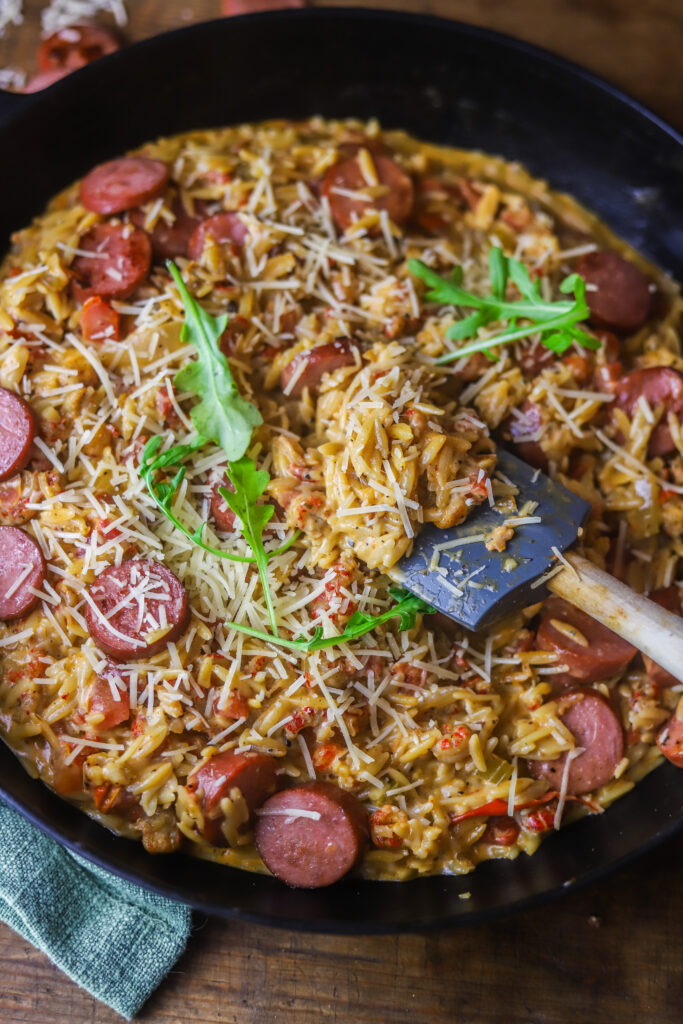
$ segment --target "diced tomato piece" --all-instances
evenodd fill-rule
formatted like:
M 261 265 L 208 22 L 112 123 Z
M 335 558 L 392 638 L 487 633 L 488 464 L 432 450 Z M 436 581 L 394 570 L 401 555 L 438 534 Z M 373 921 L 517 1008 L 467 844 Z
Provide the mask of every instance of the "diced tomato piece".
M 115 698 L 108 680 L 99 676 L 93 684 L 89 698 L 89 712 L 94 712 L 103 715 L 102 721 L 98 724 L 98 729 L 107 730 L 126 721 L 130 718 L 130 709 L 129 694 L 127 689 L 122 690 L 117 687 L 119 699 Z
M 314 750 L 312 756 L 312 761 L 315 768 L 322 770 L 328 769 L 341 752 L 343 748 L 335 744 L 320 744 Z
M 87 299 L 84 304 L 81 315 L 81 327 L 84 338 L 89 341 L 100 342 L 107 340 L 120 340 L 120 318 L 118 312 L 112 308 L 110 304 L 99 296 L 95 295 Z
M 520 828 L 519 824 L 511 817 L 507 815 L 501 816 L 494 816 L 489 819 L 486 829 L 482 837 L 483 841 L 489 843 L 502 846 L 509 846 L 514 845 L 519 836 Z
M 676 496 L 678 492 L 671 490 L 667 489 L 663 489 L 660 491 L 659 500 L 660 504 L 663 504 L 671 498 Z
M 285 725 L 285 732 L 290 736 L 296 735 L 305 728 L 311 725 L 316 715 L 316 710 L 312 707 L 308 706 L 301 709 L 294 710 L 290 720 Z
M 111 525 L 110 521 L 107 517 L 97 519 L 96 528 L 99 535 L 105 540 L 113 540 L 122 536 L 121 531 L 116 527 Z
M 166 386 L 162 386 L 157 391 L 155 397 L 155 405 L 158 412 L 161 417 L 168 426 L 175 427 L 179 425 L 180 421 L 174 405 Z M 176 390 L 172 388 L 173 392 Z
M 332 566 L 332 573 L 326 582 L 324 592 L 316 597 L 313 602 L 314 618 L 319 614 L 319 610 L 323 610 L 329 613 L 334 620 L 338 616 L 351 615 L 356 609 L 356 602 L 350 599 L 343 591 L 348 589 L 353 580 L 354 572 L 346 563 L 339 561 Z
M 487 483 L 488 477 L 480 471 L 469 474 L 470 493 L 475 499 L 478 498 L 482 500 L 486 498 L 488 493 Z
M 232 691 L 225 706 L 218 708 L 216 714 L 220 717 L 227 719 L 237 720 L 248 717 L 250 712 L 250 707 L 247 699 L 243 694 L 238 691 Z
M 110 785 L 108 782 L 95 787 L 93 791 L 93 797 L 96 809 L 100 811 L 109 793 Z
M 121 786 L 109 783 L 105 783 L 98 786 L 92 791 L 94 803 L 97 810 L 103 813 L 120 813 L 129 809 L 136 804 L 136 798 Z
M 591 371 L 591 363 L 587 358 L 576 353 L 572 353 L 561 360 L 570 367 L 579 383 L 585 383 L 589 378 Z

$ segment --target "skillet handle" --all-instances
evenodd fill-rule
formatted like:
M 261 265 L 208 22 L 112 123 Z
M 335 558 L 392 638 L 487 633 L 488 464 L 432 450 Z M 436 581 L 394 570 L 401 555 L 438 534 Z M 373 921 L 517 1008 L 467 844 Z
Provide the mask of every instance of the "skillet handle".
M 565 557 L 575 571 L 564 568 L 547 582 L 548 589 L 587 613 L 615 632 L 663 667 L 679 680 L 683 682 L 683 619 L 639 594 L 576 553 L 566 552 Z

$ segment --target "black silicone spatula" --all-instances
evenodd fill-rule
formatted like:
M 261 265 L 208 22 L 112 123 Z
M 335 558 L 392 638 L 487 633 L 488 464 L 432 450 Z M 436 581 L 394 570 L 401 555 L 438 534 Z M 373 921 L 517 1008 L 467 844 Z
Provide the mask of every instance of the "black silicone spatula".
M 445 531 L 429 525 L 418 534 L 411 555 L 400 561 L 390 575 L 405 587 L 469 630 L 483 629 L 509 613 L 540 601 L 550 592 L 561 596 L 617 633 L 683 681 L 683 620 L 635 592 L 570 549 L 590 511 L 590 504 L 509 453 L 499 449 L 497 474 L 518 489 L 517 506 L 532 502 L 536 505 L 528 516 L 501 512 L 485 503 L 476 507 L 463 524 Z M 505 524 L 508 519 L 515 532 L 503 551 L 488 551 L 484 543 L 495 527 Z

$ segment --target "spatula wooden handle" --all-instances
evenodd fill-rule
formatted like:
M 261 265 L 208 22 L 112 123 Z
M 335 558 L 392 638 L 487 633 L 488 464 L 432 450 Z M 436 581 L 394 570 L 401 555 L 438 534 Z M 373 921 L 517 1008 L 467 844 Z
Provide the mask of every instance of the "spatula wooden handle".
M 683 619 L 669 612 L 644 596 L 637 594 L 624 584 L 577 553 L 566 552 L 565 557 L 575 571 L 565 568 L 548 581 L 548 589 L 587 613 L 618 634 L 683 682 Z

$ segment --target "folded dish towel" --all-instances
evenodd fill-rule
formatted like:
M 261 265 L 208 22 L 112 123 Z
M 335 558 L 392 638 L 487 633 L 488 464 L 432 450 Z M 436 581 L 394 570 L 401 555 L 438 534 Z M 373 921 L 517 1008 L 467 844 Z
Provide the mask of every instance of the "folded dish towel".
M 74 981 L 127 1019 L 132 1018 L 178 959 L 186 945 L 190 929 L 190 909 L 120 879 L 68 852 L 0 801 L 0 919 L 43 952 Z

